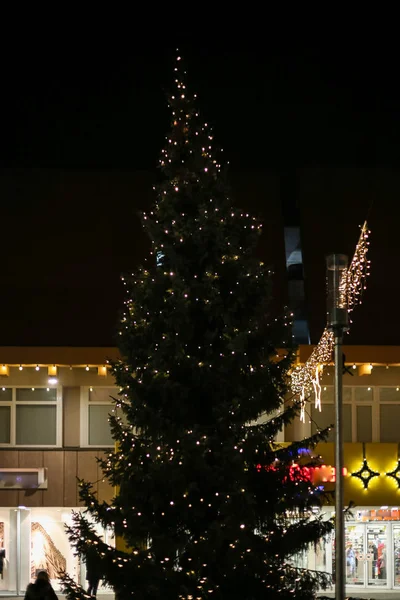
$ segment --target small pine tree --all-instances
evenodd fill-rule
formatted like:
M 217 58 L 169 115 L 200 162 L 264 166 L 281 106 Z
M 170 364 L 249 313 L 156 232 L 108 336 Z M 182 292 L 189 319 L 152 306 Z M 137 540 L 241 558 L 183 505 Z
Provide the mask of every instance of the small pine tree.
M 110 417 L 116 448 L 101 464 L 106 478 L 117 489 L 111 505 L 98 501 L 89 483 L 80 481 L 80 495 L 88 513 L 76 514 L 68 537 L 82 557 L 96 551 L 105 582 L 114 589 L 119 599 L 227 599 L 313 598 L 317 588 L 327 583 L 326 575 L 296 568 L 292 559 L 327 534 L 333 525 L 311 515 L 311 509 L 321 502 L 317 489 L 291 466 L 304 446 L 313 447 L 322 435 L 285 446 L 274 443 L 277 433 L 297 412 L 296 406 L 283 403 L 288 393 L 288 374 L 294 359 L 289 317 L 277 319 L 270 314 L 271 274 L 253 255 L 262 228 L 258 220 L 232 206 L 220 157 L 213 149 L 213 131 L 200 118 L 195 99 L 186 86 L 182 62 L 178 56 L 175 67 L 175 92 L 169 97 L 173 124 L 160 163 L 163 179 L 156 189 L 157 200 L 152 211 L 143 215 L 143 224 L 152 241 L 151 265 L 126 279 L 127 300 L 119 334 L 120 360 L 112 365 L 116 383 L 122 390 L 115 403 L 122 416 Z M 112 527 L 126 549 L 112 549 L 97 536 L 90 520 Z M 70 598 L 83 597 L 83 591 L 66 575 L 65 584 Z M 277 359 L 278 348 L 287 350 Z

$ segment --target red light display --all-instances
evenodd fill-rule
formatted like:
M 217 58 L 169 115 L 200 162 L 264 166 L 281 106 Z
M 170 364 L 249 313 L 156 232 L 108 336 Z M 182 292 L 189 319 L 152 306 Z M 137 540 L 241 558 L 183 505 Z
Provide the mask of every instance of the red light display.
M 295 463 L 291 465 L 289 472 L 289 479 L 292 481 L 301 480 L 310 482 L 314 485 L 318 485 L 324 483 L 334 483 L 336 480 L 336 471 L 335 467 L 329 465 L 311 466 L 302 466 Z M 266 470 L 276 470 L 275 466 L 265 467 Z M 343 476 L 347 476 L 347 468 L 343 468 Z M 263 465 L 258 464 L 256 468 L 260 472 Z

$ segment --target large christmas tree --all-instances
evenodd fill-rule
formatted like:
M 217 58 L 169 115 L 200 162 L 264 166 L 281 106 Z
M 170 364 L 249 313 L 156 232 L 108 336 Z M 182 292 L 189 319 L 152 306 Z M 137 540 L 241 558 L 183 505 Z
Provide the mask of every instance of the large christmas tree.
M 113 365 L 115 380 L 121 391 L 111 423 L 116 448 L 102 463 L 104 474 L 117 491 L 111 505 L 98 501 L 89 483 L 81 482 L 81 496 L 88 513 L 75 515 L 75 525 L 69 529 L 70 540 L 83 558 L 96 556 L 105 579 L 121 599 L 218 599 L 313 598 L 317 588 L 326 582 L 325 575 L 297 568 L 294 558 L 329 532 L 332 525 L 311 514 L 320 501 L 319 493 L 294 465 L 305 446 L 312 448 L 321 436 L 282 447 L 274 442 L 277 433 L 297 412 L 296 404 L 284 403 L 288 393 L 288 374 L 294 359 L 289 316 L 276 319 L 270 312 L 271 272 L 253 255 L 262 227 L 256 219 L 232 205 L 220 155 L 214 149 L 212 129 L 200 118 L 195 97 L 187 88 L 181 59 L 176 57 L 174 93 L 169 97 L 173 123 L 160 163 L 163 179 L 156 189 L 154 210 L 143 215 L 143 225 L 151 238 L 152 250 L 149 265 L 126 279 L 127 299 L 118 339 L 122 359 Z M 125 549 L 108 547 L 95 532 L 91 520 L 114 529 Z M 82 597 L 82 589 L 66 576 L 65 581 L 70 597 Z

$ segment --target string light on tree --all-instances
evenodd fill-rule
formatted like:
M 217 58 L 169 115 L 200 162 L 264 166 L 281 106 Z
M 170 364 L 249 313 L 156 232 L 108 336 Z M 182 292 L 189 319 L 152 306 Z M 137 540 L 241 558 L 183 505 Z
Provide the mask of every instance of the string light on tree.
M 100 461 L 104 477 L 116 489 L 115 496 L 110 504 L 99 502 L 90 484 L 81 481 L 80 498 L 88 513 L 79 513 L 69 533 L 71 543 L 83 558 L 95 549 L 105 580 L 120 598 L 248 598 L 256 600 L 297 590 L 304 600 L 312 599 L 317 589 L 329 583 L 329 576 L 289 566 L 290 558 L 309 543 L 311 547 L 332 530 L 332 523 L 321 520 L 308 524 L 311 508 L 322 501 L 322 492 L 300 477 L 290 478 L 293 462 L 299 461 L 299 444 L 279 448 L 273 443 L 280 429 L 296 415 L 284 402 L 294 358 L 289 315 L 267 321 L 265 316 L 271 303 L 271 272 L 257 259 L 255 252 L 262 229 L 257 219 L 234 206 L 210 126 L 202 120 L 186 78 L 183 62 L 178 52 L 174 67 L 174 90 L 170 95 L 171 129 L 160 157 L 161 182 L 154 188 L 155 204 L 143 217 L 143 226 L 151 241 L 151 252 L 146 264 L 125 278 L 126 300 L 119 330 L 120 359 L 110 364 L 119 391 L 109 420 L 116 449 Z M 120 544 L 110 551 L 90 527 L 88 516 L 95 522 L 112 527 Z M 321 432 L 302 442 L 302 447 L 314 447 L 328 432 Z M 79 589 L 66 581 L 70 600 L 78 597 Z M 286 355 L 277 360 L 278 348 L 286 347 Z M 261 414 L 268 420 L 259 423 Z

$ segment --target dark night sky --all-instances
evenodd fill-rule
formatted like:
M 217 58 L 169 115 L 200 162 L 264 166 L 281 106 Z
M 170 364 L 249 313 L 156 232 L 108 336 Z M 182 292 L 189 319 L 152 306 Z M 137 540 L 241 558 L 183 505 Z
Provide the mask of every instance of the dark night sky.
M 122 43 L 102 37 L 92 42 L 19 47 L 2 64 L 0 181 L 1 209 L 0 344 L 110 345 L 121 297 L 119 274 L 135 266 L 146 252 L 146 241 L 138 225 L 137 210 L 149 204 L 157 159 L 170 121 L 162 89 L 169 85 L 174 45 L 124 38 Z M 350 343 L 400 343 L 400 324 L 392 312 L 399 295 L 398 262 L 400 99 L 396 78 L 399 50 L 389 45 L 353 44 L 325 42 L 289 45 L 275 40 L 241 44 L 233 40 L 218 44 L 204 42 L 200 44 L 179 43 L 189 67 L 189 80 L 198 93 L 202 113 L 214 126 L 216 138 L 231 162 L 232 181 L 237 203 L 261 214 L 266 225 L 260 253 L 277 271 L 277 299 L 283 302 L 283 261 L 281 200 L 285 197 L 292 209 L 298 202 L 303 226 L 308 308 L 315 342 L 324 324 L 324 254 L 333 251 L 352 253 L 361 224 L 370 208 L 372 274 L 363 306 L 356 310 Z

